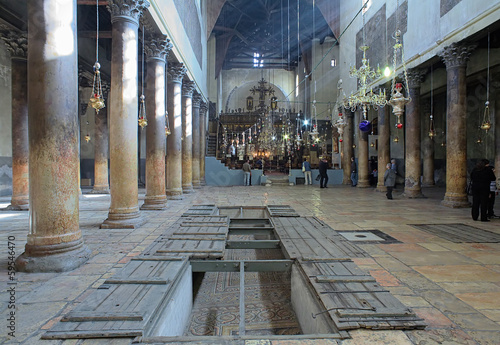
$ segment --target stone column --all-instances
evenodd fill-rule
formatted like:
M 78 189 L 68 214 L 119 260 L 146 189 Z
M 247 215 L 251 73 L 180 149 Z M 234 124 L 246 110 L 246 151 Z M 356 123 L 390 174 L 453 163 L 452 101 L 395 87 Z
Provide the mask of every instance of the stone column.
M 79 228 L 78 143 L 78 82 L 76 19 L 76 0 L 44 0 L 28 2 L 28 39 L 29 43 L 28 64 L 29 167 L 30 201 L 29 232 L 24 253 L 17 258 L 16 266 L 19 271 L 32 272 L 59 272 L 71 270 L 88 260 L 90 252 L 83 242 L 82 234 Z
M 171 132 L 167 139 L 167 157 L 166 186 L 167 194 L 170 199 L 182 199 L 182 98 L 182 80 L 186 72 L 186 67 L 181 63 L 169 63 L 168 70 L 168 77 L 167 92 L 168 98 L 167 102 L 168 112 L 168 119 Z
M 28 36 L 24 33 L 11 30 L 1 27 L 0 36 L 5 43 L 12 57 L 11 64 L 12 116 L 12 193 L 11 204 L 6 208 L 9 210 L 29 210 L 29 151 L 28 128 L 28 86 L 27 58 Z
M 354 113 L 346 108 L 344 116 L 346 123 L 344 130 L 342 147 L 343 153 L 343 159 L 342 163 L 343 169 L 343 184 L 350 185 L 352 183 L 350 178 L 351 174 L 351 159 L 354 155 L 353 145 L 354 121 Z
M 138 32 L 139 18 L 144 10 L 149 6 L 149 2 L 145 0 L 108 0 L 111 11 L 112 33 L 111 89 L 109 106 L 110 112 L 110 161 L 111 203 L 107 220 L 102 224 L 100 228 L 138 228 L 144 221 L 140 216 L 138 204 L 138 120 Z
M 363 132 L 356 128 L 359 134 L 358 137 L 358 182 L 357 187 L 362 188 L 366 188 L 370 187 L 369 178 L 369 151 L 368 132 Z
M 155 37 L 147 41 L 145 45 L 145 50 L 147 58 L 146 97 L 146 108 L 148 111 L 148 124 L 146 128 L 146 191 L 145 202 L 140 209 L 153 210 L 158 210 L 165 209 L 167 204 L 165 180 L 165 156 L 166 152 L 165 115 L 165 66 L 167 53 L 172 47 L 171 41 L 164 36 L 162 37 Z
M 433 114 L 433 111 L 429 102 L 427 102 L 422 104 L 424 119 L 423 123 L 424 127 L 423 131 L 422 150 L 423 170 L 423 174 L 422 185 L 426 187 L 431 187 L 435 185 L 434 176 L 434 140 L 429 137 L 430 121 L 430 114 Z
M 384 186 L 384 175 L 386 168 L 387 163 L 390 163 L 390 111 L 391 107 L 387 106 L 384 107 L 380 107 L 378 111 L 378 167 L 377 165 L 378 173 L 378 177 L 377 186 L 376 190 L 380 192 L 386 192 L 387 190 L 386 186 Z
M 200 182 L 201 186 L 206 185 L 205 176 L 205 159 L 206 155 L 207 125 L 207 112 L 208 108 L 206 103 L 202 101 L 200 107 L 200 135 L 201 133 L 200 140 Z
M 200 123 L 200 104 L 202 100 L 200 93 L 195 92 L 192 99 L 193 118 L 192 121 L 192 182 L 193 188 L 201 188 L 200 175 L 201 148 L 200 145 L 201 132 Z
M 450 207 L 469 207 L 468 197 L 465 192 L 467 180 L 467 170 L 466 115 L 466 68 L 467 62 L 474 47 L 472 46 L 465 46 L 454 43 L 447 47 L 439 54 L 446 65 L 447 75 L 447 122 L 446 145 L 447 149 L 446 158 L 446 191 L 442 205 Z
M 418 198 L 422 197 L 420 177 L 421 177 L 421 127 L 420 104 L 420 86 L 426 74 L 424 69 L 413 68 L 408 71 L 408 80 L 409 96 L 413 100 L 406 105 L 405 136 L 405 182 L 403 196 L 409 198 Z
M 192 158 L 193 160 L 192 148 L 193 142 L 192 129 L 193 131 L 192 122 L 192 98 L 195 87 L 194 82 L 190 81 L 184 81 L 182 87 L 182 131 L 183 135 L 182 139 L 182 187 L 183 193 L 189 193 L 193 192 L 193 186 L 192 182 L 193 174 L 192 169 L 193 165 Z
M 95 118 L 94 150 L 94 183 L 93 190 L 89 193 L 96 194 L 110 194 L 109 186 L 108 167 L 109 143 L 109 136 L 107 116 L 107 106 L 96 113 Z M 103 82 L 103 96 L 108 104 L 109 102 L 109 83 Z

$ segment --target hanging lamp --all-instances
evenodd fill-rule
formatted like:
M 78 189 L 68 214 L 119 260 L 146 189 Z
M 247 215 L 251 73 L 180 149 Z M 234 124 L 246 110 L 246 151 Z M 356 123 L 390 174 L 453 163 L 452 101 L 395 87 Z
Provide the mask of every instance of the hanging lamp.
M 142 130 L 148 124 L 147 120 L 146 111 L 145 101 L 144 90 L 144 66 L 145 52 L 144 47 L 145 49 L 144 34 L 144 27 L 143 25 L 142 32 L 142 65 L 141 86 L 141 94 L 140 99 L 139 112 L 138 123 Z
M 430 90 L 430 111 L 429 120 L 430 118 L 428 135 L 432 140 L 436 135 L 435 126 L 433 112 L 433 68 L 431 64 L 430 79 L 430 85 L 431 83 Z
M 95 109 L 97 113 L 103 108 L 105 107 L 105 103 L 103 97 L 101 77 L 100 68 L 101 67 L 98 59 L 99 45 L 98 43 L 99 39 L 99 0 L 96 0 L 96 61 L 93 67 L 93 75 L 94 73 L 93 79 L 92 94 L 90 100 L 90 105 Z M 85 139 L 87 142 L 91 139 L 88 133 Z M 87 141 L 87 136 L 90 138 Z
M 393 47 L 393 75 L 391 87 L 391 97 L 388 102 L 393 108 L 393 114 L 397 116 L 396 128 L 401 129 L 403 126 L 401 120 L 401 116 L 404 112 L 405 105 L 412 101 L 408 93 L 408 83 L 407 72 L 405 62 L 403 45 L 401 39 L 402 32 L 399 29 L 399 0 L 398 0 L 396 10 L 396 29 L 393 37 L 396 42 Z M 403 70 L 404 86 L 402 82 L 396 82 L 396 78 L 397 56 L 399 51 L 401 51 L 401 62 Z
M 488 32 L 488 44 L 487 65 L 487 90 L 485 106 L 482 122 L 480 128 L 486 131 L 487 133 L 491 128 L 491 122 L 489 104 L 489 86 L 490 78 L 489 74 L 490 62 L 490 32 Z
M 167 110 L 165 117 L 165 135 L 167 136 L 171 134 L 171 132 L 169 124 L 168 112 Z

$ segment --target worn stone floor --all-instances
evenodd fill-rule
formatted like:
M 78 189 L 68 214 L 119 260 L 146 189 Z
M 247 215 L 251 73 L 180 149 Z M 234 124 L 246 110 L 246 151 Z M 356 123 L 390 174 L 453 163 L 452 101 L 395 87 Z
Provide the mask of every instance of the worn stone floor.
M 183 200 L 168 201 L 168 209 L 161 211 L 140 211 L 149 221 L 138 229 L 99 230 L 99 225 L 106 219 L 110 200 L 109 195 L 90 195 L 84 189 L 80 204 L 80 224 L 86 244 L 92 251 L 92 258 L 79 268 L 65 273 L 16 274 L 18 281 L 15 295 L 16 313 L 15 338 L 8 336 L 7 324 L 9 295 L 7 282 L 8 236 L 15 236 L 15 256 L 20 255 L 23 251 L 28 231 L 28 212 L 0 211 L 0 281 L 2 285 L 0 301 L 0 343 L 43 344 L 130 344 L 129 339 L 99 340 L 40 340 L 40 336 L 64 315 L 82 301 L 107 278 L 111 276 L 134 256 L 139 254 L 162 232 L 164 227 L 172 223 L 192 204 L 213 203 L 220 205 L 246 205 L 288 204 L 302 216 L 315 215 L 336 230 L 368 230 L 377 229 L 402 242 L 393 244 L 363 244 L 363 249 L 370 253 L 370 258 L 355 259 L 356 264 L 370 273 L 399 299 L 427 321 L 428 326 L 425 330 L 411 331 L 351 331 L 352 339 L 344 340 L 342 345 L 375 344 L 416 344 L 420 345 L 447 344 L 500 344 L 500 243 L 454 243 L 415 228 L 411 224 L 461 223 L 500 234 L 500 219 L 494 219 L 490 222 L 476 222 L 471 219 L 470 208 L 452 209 L 440 206 L 445 190 L 440 188 L 424 188 L 425 199 L 403 199 L 401 187 L 396 190 L 394 200 L 387 200 L 384 195 L 370 188 L 364 189 L 347 186 L 330 186 L 326 189 L 304 185 L 298 186 L 204 187 L 184 196 Z M 266 344 L 335 344 L 334 340 L 260 341 Z M 0 209 L 10 204 L 10 197 L 1 197 Z M 143 201 L 145 191 L 140 189 L 139 204 Z M 496 206 L 496 213 L 500 214 L 500 200 Z

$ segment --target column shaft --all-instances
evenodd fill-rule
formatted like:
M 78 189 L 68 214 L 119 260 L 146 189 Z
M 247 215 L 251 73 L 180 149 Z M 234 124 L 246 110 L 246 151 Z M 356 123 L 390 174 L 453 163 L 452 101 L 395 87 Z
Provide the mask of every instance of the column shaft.
M 182 199 L 182 79 L 187 70 L 183 64 L 178 64 L 170 63 L 168 70 L 168 82 L 167 89 L 168 100 L 167 104 L 168 110 L 168 119 L 171 132 L 167 139 L 167 170 L 166 174 L 167 186 L 167 194 L 170 199 Z
M 409 94 L 412 101 L 406 104 L 405 151 L 405 183 L 403 196 L 410 198 L 415 198 L 422 197 L 420 177 L 421 177 L 421 127 L 420 104 L 420 84 L 425 75 L 425 71 L 418 69 L 412 69 L 408 72 L 409 86 Z
M 112 50 L 111 73 L 110 119 L 110 161 L 111 203 L 107 220 L 102 224 L 100 228 L 136 228 L 143 224 L 145 220 L 140 217 L 138 202 L 138 98 L 138 18 L 146 6 L 145 1 L 123 0 L 110 0 L 112 15 Z
M 182 111 L 183 109 L 182 124 L 183 137 L 182 144 L 182 187 L 183 193 L 189 193 L 193 192 L 193 186 L 192 182 L 193 174 L 193 156 L 192 151 L 193 147 L 192 118 L 193 118 L 192 113 L 193 109 L 192 104 L 192 97 L 194 89 L 194 83 L 190 81 L 184 81 L 182 89 Z
M 384 175 L 386 168 L 387 163 L 390 163 L 390 109 L 389 105 L 384 107 L 380 107 L 378 111 L 378 167 L 377 165 L 378 172 L 377 191 L 381 192 L 385 192 L 388 190 L 384 184 Z
M 107 108 L 102 108 L 95 116 L 94 152 L 94 185 L 91 193 L 96 194 L 109 194 L 108 168 L 109 140 L 107 117 Z
M 201 133 L 200 142 L 200 185 L 206 185 L 205 176 L 205 168 L 206 146 L 206 142 L 207 138 L 206 134 L 207 130 L 207 106 L 205 102 L 201 102 L 200 111 L 200 135 Z M 247 150 L 249 145 L 246 145 Z
M 430 114 L 433 114 L 433 110 L 431 108 L 430 103 L 426 102 L 427 103 L 423 103 L 424 113 L 424 120 L 423 122 L 424 128 L 422 132 L 423 134 L 422 147 L 423 173 L 422 185 L 426 187 L 430 187 L 435 185 L 434 176 L 434 140 L 429 137 L 430 121 Z
M 466 130 L 466 65 L 471 51 L 474 47 L 466 47 L 455 44 L 449 46 L 440 54 L 445 62 L 447 71 L 447 122 L 446 145 L 447 149 L 446 156 L 446 192 L 442 204 L 449 207 L 468 207 L 469 203 L 465 191 L 467 180 L 467 163 L 466 159 L 467 155 Z
M 343 153 L 343 159 L 342 163 L 343 169 L 343 184 L 349 185 L 352 183 L 350 178 L 351 174 L 351 159 L 354 155 L 353 143 L 354 119 L 354 114 L 349 110 L 345 110 L 345 115 L 344 115 L 346 123 L 344 130 L 342 147 Z
M 354 129 L 359 131 L 358 139 L 358 183 L 357 187 L 361 188 L 365 188 L 370 187 L 369 178 L 369 153 L 368 132 L 364 132 L 357 129 Z
M 76 20 L 76 0 L 45 0 L 28 2 L 29 41 L 28 64 L 28 80 L 29 86 L 28 97 L 29 135 L 30 213 L 29 232 L 24 253 L 16 259 L 17 270 L 29 272 L 59 272 L 74 269 L 89 259 L 90 252 L 84 244 L 79 226 L 78 145 L 78 82 Z
M 192 107 L 193 111 L 192 126 L 192 182 L 193 188 L 201 188 L 200 173 L 201 149 L 200 144 L 201 131 L 200 128 L 200 109 L 201 97 L 198 93 L 194 93 L 192 101 L 193 99 Z

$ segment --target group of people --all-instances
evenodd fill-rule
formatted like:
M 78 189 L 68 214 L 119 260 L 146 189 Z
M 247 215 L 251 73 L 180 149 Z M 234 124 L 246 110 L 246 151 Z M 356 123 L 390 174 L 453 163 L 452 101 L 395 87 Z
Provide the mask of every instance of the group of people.
M 328 179 L 328 168 L 329 166 L 328 161 L 325 157 L 321 157 L 319 164 L 319 174 L 320 188 L 327 188 Z M 312 177 L 311 166 L 309 162 L 307 160 L 305 157 L 302 166 L 302 170 L 304 174 L 305 178 L 305 185 L 312 185 Z
M 478 220 L 479 216 L 481 221 L 486 222 L 490 221 L 489 218 L 498 218 L 494 213 L 495 194 L 497 194 L 496 183 L 496 177 L 494 173 L 495 169 L 489 165 L 489 160 L 483 159 L 477 162 L 476 166 L 472 171 L 470 177 L 472 185 L 471 187 L 472 199 L 472 220 Z

